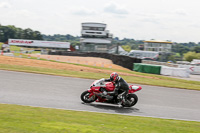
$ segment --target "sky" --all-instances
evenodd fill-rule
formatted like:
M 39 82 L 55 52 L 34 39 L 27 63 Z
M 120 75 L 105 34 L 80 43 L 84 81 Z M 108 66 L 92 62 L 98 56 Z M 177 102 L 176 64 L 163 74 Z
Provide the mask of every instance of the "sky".
M 75 36 L 81 36 L 81 23 L 86 22 L 95 22 L 107 24 L 107 28 L 114 37 L 119 37 L 120 39 L 127 38 L 138 40 L 149 40 L 153 39 L 160 40 L 170 40 L 173 42 L 200 42 L 200 0 L 0 0 L 0 25 L 13 25 L 22 29 L 29 28 L 33 30 L 37 30 L 46 35 L 60 34 L 64 35 L 69 34 Z

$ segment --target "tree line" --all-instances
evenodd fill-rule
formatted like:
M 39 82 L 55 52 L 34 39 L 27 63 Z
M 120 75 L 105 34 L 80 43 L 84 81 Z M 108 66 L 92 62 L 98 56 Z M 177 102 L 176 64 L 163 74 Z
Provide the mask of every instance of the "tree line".
M 73 46 L 80 45 L 80 36 L 73 36 L 69 34 L 63 35 L 58 34 L 50 35 L 41 34 L 39 31 L 35 31 L 29 28 L 25 29 L 19 28 L 12 25 L 4 26 L 0 24 L 0 42 L 4 42 L 8 41 L 9 38 L 16 39 L 22 39 L 37 40 L 56 41 L 67 41 L 71 43 L 72 45 Z M 174 60 L 182 60 L 185 54 L 189 52 L 193 52 L 193 54 L 198 53 L 200 53 L 200 42 L 198 43 L 190 42 L 188 43 L 174 43 L 172 46 L 172 54 L 170 58 L 169 56 L 169 59 Z M 117 43 L 125 49 L 125 50 L 129 52 L 131 50 L 142 50 L 142 46 L 144 45 L 144 40 L 138 40 L 126 38 L 121 39 L 121 41 L 118 37 L 114 37 L 112 41 L 112 44 L 117 44 Z
M 4 42 L 5 44 L 6 40 L 7 42 L 9 38 L 16 39 L 23 39 L 38 40 L 43 40 L 43 36 L 42 35 L 39 31 L 35 31 L 29 28 L 26 29 L 18 28 L 12 25 L 4 26 L 0 24 L 0 42 Z
M 75 37 L 69 34 L 63 35 L 58 34 L 50 35 L 44 35 L 43 33 L 43 39 L 47 41 L 59 41 L 66 42 L 70 42 L 73 47 L 81 45 L 80 44 L 80 37 L 78 36 Z

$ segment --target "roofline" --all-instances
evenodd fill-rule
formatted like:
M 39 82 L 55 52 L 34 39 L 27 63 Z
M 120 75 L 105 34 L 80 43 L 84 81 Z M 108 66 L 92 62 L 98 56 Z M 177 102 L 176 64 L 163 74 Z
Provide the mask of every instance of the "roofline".
M 108 25 L 104 23 L 91 22 L 85 22 L 80 24 L 99 24 Z
M 142 42 L 153 43 L 162 43 L 173 44 L 173 42 L 167 41 L 155 40 L 150 40 L 148 41 L 144 41 Z
M 157 51 L 149 51 L 137 50 L 132 50 L 129 52 L 137 52 L 150 53 L 148 52 L 153 53 L 160 53 Z

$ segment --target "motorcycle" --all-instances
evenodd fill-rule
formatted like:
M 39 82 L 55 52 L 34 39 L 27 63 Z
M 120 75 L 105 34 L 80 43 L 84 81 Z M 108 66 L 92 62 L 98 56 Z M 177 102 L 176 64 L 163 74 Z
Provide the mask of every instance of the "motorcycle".
M 115 87 L 114 83 L 112 82 L 104 82 L 100 83 L 99 80 L 96 80 L 91 84 L 90 89 L 89 89 L 85 91 L 81 94 L 81 100 L 86 103 L 91 103 L 95 101 L 98 102 L 104 103 L 117 104 L 121 104 L 122 107 L 131 107 L 135 105 L 138 101 L 138 98 L 136 94 L 133 94 L 137 91 L 141 90 L 143 88 L 140 86 L 130 85 L 129 87 L 129 91 L 127 95 L 127 101 L 125 102 L 123 102 L 122 92 L 118 92 L 119 95 L 111 95 L 108 93 L 106 94 L 108 95 L 102 94 L 106 91 L 107 92 L 111 92 L 114 91 Z

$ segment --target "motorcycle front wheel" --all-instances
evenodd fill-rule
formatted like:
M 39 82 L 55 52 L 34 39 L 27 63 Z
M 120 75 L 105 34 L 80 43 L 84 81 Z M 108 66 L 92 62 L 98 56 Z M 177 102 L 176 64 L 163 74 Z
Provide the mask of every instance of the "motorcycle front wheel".
M 84 91 L 81 95 L 81 100 L 86 103 L 90 103 L 96 101 L 97 99 L 97 98 L 94 94 L 93 96 L 89 98 L 90 92 L 86 91 Z

